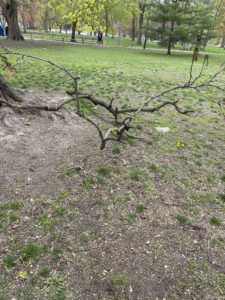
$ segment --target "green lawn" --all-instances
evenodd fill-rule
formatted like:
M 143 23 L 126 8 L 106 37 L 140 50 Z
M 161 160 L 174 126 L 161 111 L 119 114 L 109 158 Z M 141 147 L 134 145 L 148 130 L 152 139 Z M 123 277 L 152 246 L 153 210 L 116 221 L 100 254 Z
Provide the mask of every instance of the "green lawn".
M 168 56 L 160 52 L 154 51 L 146 51 L 134 49 L 120 49 L 116 48 L 92 47 L 77 45 L 69 45 L 45 43 L 39 42 L 35 43 L 31 42 L 26 42 L 25 44 L 18 47 L 13 46 L 15 50 L 48 59 L 67 68 L 76 74 L 81 76 L 80 84 L 81 88 L 97 95 L 108 98 L 114 97 L 123 101 L 142 101 L 146 95 L 153 91 L 158 91 L 173 85 L 178 82 L 181 83 L 188 79 L 191 55 L 179 54 Z M 62 90 L 70 87 L 70 82 L 63 73 L 46 64 L 32 60 L 26 62 L 17 66 L 18 72 L 11 82 L 19 87 L 28 88 L 42 88 L 47 90 L 52 89 Z M 214 71 L 223 62 L 224 56 L 211 55 L 209 61 L 209 65 L 206 70 L 206 74 Z M 203 58 L 201 57 L 196 64 L 196 72 L 200 69 Z M 193 94 L 189 92 L 189 95 Z
M 224 120 L 215 101 L 224 95 L 207 88 L 203 95 L 190 89 L 170 94 L 169 99 L 179 99 L 181 106 L 194 108 L 195 112 L 192 116 L 180 115 L 172 108 L 167 108 L 157 113 L 136 118 L 134 125 L 142 141 L 127 138 L 127 144 L 111 143 L 102 153 L 98 149 L 98 141 L 93 131 L 88 132 L 88 126 L 78 120 L 77 131 L 62 145 L 60 139 L 69 124 L 53 122 L 39 134 L 36 141 L 33 137 L 32 121 L 47 122 L 45 117 L 28 115 L 24 131 L 32 137 L 26 139 L 26 134 L 18 135 L 18 144 L 10 144 L 10 138 L 0 141 L 2 147 L 9 142 L 8 153 L 14 158 L 15 166 L 9 172 L 14 180 L 8 183 L 6 174 L 0 174 L 5 181 L 0 189 L 0 220 L 1 236 L 0 299 L 103 299 L 111 300 L 190 299 L 225 299 L 225 277 L 223 267 L 225 263 L 225 193 L 225 143 Z M 149 94 L 184 82 L 188 79 L 191 55 L 177 54 L 169 56 L 157 51 L 60 44 L 62 43 L 29 42 L 9 45 L 10 49 L 51 60 L 81 76 L 80 85 L 81 89 L 109 101 L 113 97 L 120 106 L 136 106 L 144 101 Z M 10 81 L 19 88 L 51 91 L 56 90 L 60 94 L 70 87 L 70 80 L 60 71 L 35 59 L 17 64 L 15 74 L 11 72 L 5 73 Z M 225 59 L 223 55 L 210 55 L 209 64 L 205 71 L 206 77 L 217 69 Z M 32 142 L 37 143 L 37 153 L 26 152 Z M 200 71 L 203 55 L 193 68 L 196 74 Z M 156 127 L 169 127 L 170 131 L 166 134 L 158 132 Z M 7 167 L 5 155 L 1 150 L 3 168 Z M 80 129 L 82 138 L 80 143 L 76 141 Z M 24 177 L 17 175 L 19 166 Z M 27 175 L 33 179 L 27 184 Z M 78 172 L 76 168 L 80 163 L 82 167 Z M 44 140 L 45 145 L 38 146 Z M 22 120 L 27 116 L 21 115 Z
M 28 39 L 48 40 L 66 42 L 70 42 L 71 38 L 71 34 L 62 33 L 56 32 L 43 32 L 35 30 L 31 30 L 26 33 L 24 33 L 24 37 Z M 104 45 L 108 46 L 117 47 L 128 47 L 143 48 L 143 41 L 142 45 L 138 45 L 136 40 L 132 42 L 131 38 L 125 37 L 104 37 Z M 76 41 L 79 43 L 84 43 L 94 45 L 96 44 L 96 36 L 92 35 L 93 36 L 85 35 L 76 35 Z M 218 53 L 225 54 L 225 50 L 217 46 L 207 46 L 204 48 L 202 47 L 201 51 L 205 52 Z M 156 41 L 151 40 L 147 40 L 146 49 L 154 49 L 158 48 L 166 51 L 166 47 L 161 45 Z M 179 43 L 175 43 L 173 50 L 184 50 L 184 47 Z M 188 46 L 188 50 L 193 50 L 193 46 L 191 49 Z

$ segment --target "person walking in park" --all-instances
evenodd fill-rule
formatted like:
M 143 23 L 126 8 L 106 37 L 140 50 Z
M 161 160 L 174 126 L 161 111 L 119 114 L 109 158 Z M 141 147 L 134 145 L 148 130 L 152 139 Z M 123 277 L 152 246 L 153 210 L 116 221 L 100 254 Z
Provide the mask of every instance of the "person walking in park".
M 97 36 L 97 44 L 99 45 L 103 45 L 103 32 L 99 30 Z

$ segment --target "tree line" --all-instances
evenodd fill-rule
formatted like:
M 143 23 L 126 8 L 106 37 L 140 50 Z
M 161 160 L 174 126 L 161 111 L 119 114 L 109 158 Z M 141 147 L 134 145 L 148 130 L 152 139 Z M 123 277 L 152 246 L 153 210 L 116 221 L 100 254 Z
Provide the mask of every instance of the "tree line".
M 71 41 L 76 41 L 76 32 L 80 33 L 84 30 L 92 34 L 99 30 L 103 31 L 106 35 L 127 35 L 133 40 L 145 47 L 148 39 L 158 40 L 161 45 L 167 46 L 167 53 L 171 54 L 171 49 L 177 41 L 184 45 L 194 42 L 196 35 L 200 36 L 204 46 L 211 38 L 218 38 L 221 43 L 221 47 L 225 47 L 225 0 L 122 0 L 62 0 L 0 0 L 0 5 L 3 15 L 7 21 L 9 29 L 8 39 L 20 40 L 23 39 L 18 23 L 22 24 L 23 30 L 26 33 L 27 20 L 32 21 L 34 25 L 40 27 L 46 31 L 57 28 L 60 30 L 72 30 Z

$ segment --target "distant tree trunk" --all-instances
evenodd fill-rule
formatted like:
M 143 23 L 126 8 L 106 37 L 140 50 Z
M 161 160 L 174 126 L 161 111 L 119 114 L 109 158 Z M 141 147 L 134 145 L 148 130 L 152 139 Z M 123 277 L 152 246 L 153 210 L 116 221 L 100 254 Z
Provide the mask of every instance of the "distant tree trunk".
M 27 32 L 26 28 L 26 24 L 25 20 L 22 21 L 23 25 L 23 33 L 26 33 Z
M 171 30 L 170 28 L 171 33 L 169 37 L 168 46 L 167 50 L 167 54 L 170 55 L 171 53 L 171 49 L 173 42 L 173 36 L 172 36 L 174 29 L 175 22 L 173 20 L 171 23 Z
M 44 13 L 43 26 L 45 31 L 48 32 L 49 30 L 49 15 L 47 10 L 45 10 Z
M 225 46 L 225 33 L 224 31 L 222 40 L 221 44 L 221 48 L 224 48 Z
M 109 25 L 109 15 L 107 10 L 105 10 L 105 26 L 106 30 L 105 31 L 105 35 L 107 38 L 108 35 L 110 23 Z
M 72 29 L 71 42 L 76 42 L 75 37 L 76 31 L 76 27 L 77 23 L 76 22 L 72 22 Z
M 2 9 L 2 13 L 6 20 L 8 24 L 8 39 L 11 40 L 23 41 L 24 39 L 19 27 L 18 20 L 18 5 L 16 0 L 7 0 L 5 3 L 1 4 Z
M 139 4 L 139 8 L 141 12 L 140 11 L 139 20 L 139 27 L 137 39 L 137 44 L 141 45 L 142 41 L 143 27 L 144 21 L 144 17 L 146 6 L 146 1 L 143 2 L 145 3 Z
M 162 22 L 162 31 L 160 39 L 161 43 L 164 43 L 165 42 L 164 37 L 163 31 L 164 32 L 165 32 L 165 28 L 166 26 L 165 22 L 166 21 Z
M 131 35 L 132 41 L 135 41 L 136 30 L 135 26 L 136 28 L 136 23 L 135 16 L 133 16 L 132 21 L 132 28 Z
M 147 45 L 147 41 L 148 39 L 146 35 L 145 38 L 143 48 L 145 50 Z
M 27 32 L 26 27 L 25 15 L 22 13 L 21 14 L 22 21 L 23 27 L 23 33 L 26 33 Z

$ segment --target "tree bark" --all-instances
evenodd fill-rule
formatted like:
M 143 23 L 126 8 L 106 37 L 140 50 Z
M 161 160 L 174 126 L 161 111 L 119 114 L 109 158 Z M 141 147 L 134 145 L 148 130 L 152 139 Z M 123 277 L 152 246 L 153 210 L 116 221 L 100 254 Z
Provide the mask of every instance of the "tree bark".
M 147 41 L 148 39 L 146 34 L 145 37 L 143 48 L 145 50 L 147 45 Z
M 224 48 L 225 46 L 225 33 L 224 31 L 222 40 L 221 44 L 221 48 Z
M 27 32 L 26 27 L 25 16 L 22 12 L 21 15 L 23 27 L 23 33 L 26 33 Z
M 106 30 L 105 31 L 105 35 L 107 38 L 108 35 L 110 23 L 109 25 L 109 15 L 107 10 L 105 10 L 105 26 Z
M 139 28 L 137 40 L 137 44 L 141 45 L 142 43 L 142 36 L 143 32 L 142 32 L 143 30 L 144 18 L 146 6 L 146 0 L 143 4 L 139 4 L 139 7 L 141 11 L 139 18 Z
M 135 16 L 133 16 L 132 21 L 132 28 L 131 35 L 132 41 L 135 41 L 136 29 L 135 27 L 136 23 Z
M 0 96 L 1 98 L 1 94 L 6 99 L 11 99 L 17 102 L 22 102 L 22 99 L 18 94 L 15 89 L 13 89 L 5 78 L 0 75 Z
M 6 0 L 6 2 L 4 3 L 0 1 L 0 5 L 2 8 L 2 13 L 6 20 L 8 25 L 8 39 L 11 40 L 23 41 L 24 39 L 19 27 L 18 20 L 18 5 L 16 0 Z
M 171 49 L 173 41 L 173 37 L 172 36 L 174 29 L 175 21 L 172 21 L 171 24 L 171 31 L 170 29 L 171 33 L 169 37 L 168 45 L 167 52 L 168 55 L 171 55 Z
M 76 30 L 76 22 L 72 22 L 72 29 L 71 42 L 76 42 L 75 38 Z

